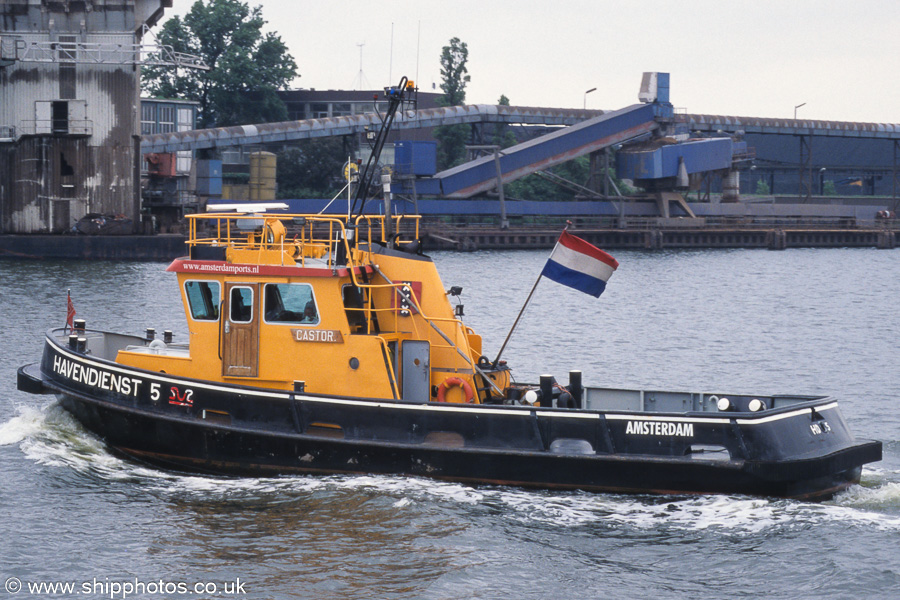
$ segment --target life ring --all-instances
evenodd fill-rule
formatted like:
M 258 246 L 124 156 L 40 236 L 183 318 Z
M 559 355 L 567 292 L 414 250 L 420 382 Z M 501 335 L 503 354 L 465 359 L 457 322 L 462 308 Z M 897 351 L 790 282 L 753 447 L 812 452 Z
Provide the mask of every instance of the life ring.
M 438 388 L 437 395 L 437 402 L 446 402 L 445 396 L 446 390 L 453 386 L 457 386 L 461 388 L 465 395 L 465 403 L 474 403 L 474 393 L 471 384 L 464 380 L 458 377 L 450 377 L 443 381 Z

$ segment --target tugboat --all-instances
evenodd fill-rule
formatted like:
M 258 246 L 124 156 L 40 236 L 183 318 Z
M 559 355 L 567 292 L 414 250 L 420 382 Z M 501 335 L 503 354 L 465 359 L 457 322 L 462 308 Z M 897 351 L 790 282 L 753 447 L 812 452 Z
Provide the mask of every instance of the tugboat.
M 170 335 L 129 335 L 88 328 L 83 321 L 47 333 L 42 362 L 19 368 L 18 388 L 29 393 L 54 393 L 65 408 L 117 452 L 167 468 L 206 473 L 245 475 L 365 473 L 419 476 L 470 483 L 618 493 L 741 494 L 820 500 L 859 482 L 862 465 L 881 460 L 881 442 L 855 440 L 833 398 L 815 396 L 715 394 L 585 387 L 580 371 L 570 371 L 565 387 L 548 375 L 535 384 L 514 383 L 508 362 L 486 357 L 481 337 L 461 321 L 450 301 L 432 260 L 421 252 L 418 216 L 354 214 L 355 201 L 346 216 L 234 212 L 189 215 L 188 254 L 167 267 L 177 277 L 190 333 L 190 343 L 174 343 Z M 406 81 L 387 91 L 391 102 L 374 155 L 406 90 Z M 368 188 L 369 164 L 361 175 L 360 189 Z

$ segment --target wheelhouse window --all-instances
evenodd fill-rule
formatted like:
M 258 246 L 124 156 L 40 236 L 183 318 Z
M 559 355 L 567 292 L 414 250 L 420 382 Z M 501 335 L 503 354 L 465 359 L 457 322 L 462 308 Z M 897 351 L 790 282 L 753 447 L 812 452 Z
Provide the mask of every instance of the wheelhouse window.
M 185 290 L 192 318 L 195 320 L 206 320 L 213 321 L 218 320 L 219 316 L 220 292 L 220 286 L 218 282 L 206 281 L 189 281 L 185 283 Z
M 315 325 L 319 323 L 320 319 L 312 289 L 309 284 L 265 284 L 265 321 L 269 323 L 281 323 Z
M 230 301 L 230 321 L 238 323 L 250 323 L 253 319 L 253 290 L 248 287 L 232 287 Z

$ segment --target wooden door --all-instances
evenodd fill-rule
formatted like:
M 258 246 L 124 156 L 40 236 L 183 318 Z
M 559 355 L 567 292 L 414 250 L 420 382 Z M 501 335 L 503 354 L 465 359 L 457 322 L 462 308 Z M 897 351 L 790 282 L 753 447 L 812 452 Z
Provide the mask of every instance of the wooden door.
M 225 283 L 225 299 L 223 333 L 223 376 L 258 377 L 259 343 L 259 284 L 243 283 Z

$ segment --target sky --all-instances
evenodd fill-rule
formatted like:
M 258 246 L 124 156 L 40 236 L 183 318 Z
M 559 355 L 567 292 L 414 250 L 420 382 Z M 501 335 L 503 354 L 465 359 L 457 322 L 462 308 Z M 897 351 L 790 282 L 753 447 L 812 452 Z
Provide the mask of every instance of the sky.
M 323 89 L 380 89 L 406 76 L 424 91 L 440 91 L 440 50 L 455 36 L 468 45 L 470 82 L 465 90 L 467 104 L 496 104 L 501 95 L 509 97 L 511 105 L 615 110 L 636 103 L 643 71 L 670 72 L 672 105 L 689 113 L 780 118 L 793 118 L 796 105 L 798 118 L 843 121 L 900 123 L 900 0 L 614 0 L 451 0 L 395 0 L 330 2 L 302 0 L 248 0 L 251 7 L 261 3 L 268 30 L 281 36 L 298 65 L 300 76 L 291 87 Z M 165 16 L 186 14 L 194 0 L 176 0 Z

